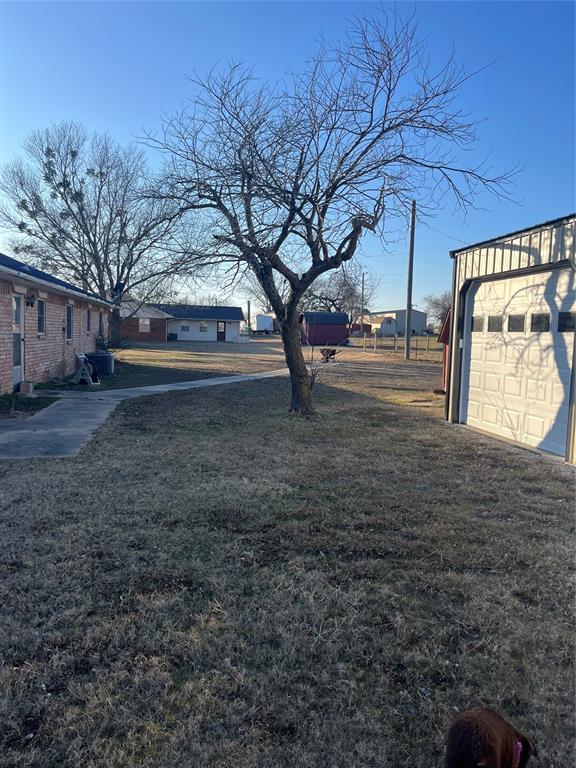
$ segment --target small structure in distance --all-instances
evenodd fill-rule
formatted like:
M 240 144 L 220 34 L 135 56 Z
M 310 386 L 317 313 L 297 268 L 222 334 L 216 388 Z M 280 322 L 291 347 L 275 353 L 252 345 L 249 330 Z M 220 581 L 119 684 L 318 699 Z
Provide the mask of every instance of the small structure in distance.
M 363 316 L 372 324 L 372 332 L 376 331 L 377 335 L 385 337 L 403 336 L 405 334 L 406 322 L 406 309 L 398 310 L 386 310 L 377 312 L 367 313 Z M 427 326 L 427 313 L 412 309 L 411 316 L 411 329 L 412 335 L 420 336 L 424 334 Z
M 338 345 L 346 343 L 349 333 L 349 319 L 347 313 L 315 312 L 304 312 L 300 317 L 301 339 L 301 343 L 313 346 L 324 345 Z

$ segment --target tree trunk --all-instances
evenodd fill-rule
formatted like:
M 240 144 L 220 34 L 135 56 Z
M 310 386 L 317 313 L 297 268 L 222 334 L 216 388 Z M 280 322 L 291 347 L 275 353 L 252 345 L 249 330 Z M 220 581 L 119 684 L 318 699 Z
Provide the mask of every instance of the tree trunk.
M 309 374 L 304 359 L 299 336 L 298 317 L 296 313 L 291 319 L 287 319 L 280 323 L 281 332 L 286 360 L 290 373 L 292 393 L 290 412 L 305 415 L 311 415 L 315 412 L 312 407 L 312 397 Z
M 110 315 L 109 322 L 109 341 L 111 345 L 115 347 L 119 346 L 121 339 L 120 327 L 121 319 L 119 306 L 114 306 Z

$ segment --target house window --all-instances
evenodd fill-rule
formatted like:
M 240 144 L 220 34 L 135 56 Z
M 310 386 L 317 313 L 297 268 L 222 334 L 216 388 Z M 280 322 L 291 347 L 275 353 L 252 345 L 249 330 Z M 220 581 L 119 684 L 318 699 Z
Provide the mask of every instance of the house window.
M 38 313 L 37 322 L 37 326 L 38 334 L 45 334 L 45 301 L 40 299 L 39 299 L 37 303 L 37 309 Z
M 12 307 L 13 311 L 12 314 L 12 319 L 13 325 L 19 326 L 21 323 L 21 296 L 12 296 Z
M 142 333 L 149 333 L 150 331 L 150 319 L 139 318 L 139 332 Z
M 576 312 L 559 312 L 558 329 L 559 332 L 576 332 Z
M 86 324 L 87 332 L 88 334 L 91 330 L 91 310 L 89 307 L 87 310 L 86 319 Z
M 190 328 L 189 329 L 189 325 L 181 325 L 181 331 L 184 332 L 189 332 Z
M 474 333 L 482 333 L 484 325 L 484 320 L 483 316 L 473 316 L 472 321 L 471 331 Z
M 548 332 L 550 329 L 550 313 L 540 313 L 538 314 L 533 314 L 531 318 L 531 332 L 541 333 L 542 332 Z
M 104 320 L 103 313 L 99 311 L 98 328 L 98 334 L 102 337 L 104 334 Z
M 524 333 L 525 327 L 525 315 L 510 315 L 508 318 L 508 333 Z
M 488 316 L 488 332 L 502 332 L 502 317 L 498 315 L 499 316 Z
M 199 331 L 202 332 L 207 332 L 208 330 L 208 325 L 206 321 L 200 321 L 199 326 Z
M 66 339 L 72 339 L 73 329 L 73 305 L 67 305 L 66 310 Z

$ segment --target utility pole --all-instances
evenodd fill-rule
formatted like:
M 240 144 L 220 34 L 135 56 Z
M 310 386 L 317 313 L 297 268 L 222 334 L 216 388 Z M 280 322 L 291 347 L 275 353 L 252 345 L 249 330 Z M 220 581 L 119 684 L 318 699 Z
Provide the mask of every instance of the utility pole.
M 410 357 L 411 329 L 412 307 L 413 262 L 414 254 L 415 221 L 416 219 L 416 201 L 413 199 L 411 209 L 410 242 L 409 247 L 407 290 L 406 322 L 405 327 L 405 359 L 409 361 Z
M 364 332 L 363 324 L 364 316 L 364 306 L 365 284 L 365 274 L 366 273 L 362 272 L 361 285 L 361 308 L 360 329 L 360 333 L 363 334 Z
M 247 302 L 247 312 L 248 318 L 247 316 L 248 333 L 250 333 L 251 329 L 251 303 L 249 299 Z

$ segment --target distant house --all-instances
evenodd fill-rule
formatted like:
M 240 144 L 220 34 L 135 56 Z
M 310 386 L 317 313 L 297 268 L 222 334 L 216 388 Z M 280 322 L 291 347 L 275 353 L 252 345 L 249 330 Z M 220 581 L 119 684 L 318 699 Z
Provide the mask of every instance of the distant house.
M 405 334 L 406 322 L 406 309 L 398 310 L 386 310 L 378 312 L 366 313 L 364 318 L 370 322 L 372 326 L 372 331 L 376 330 L 379 336 L 392 337 L 398 335 L 402 336 Z M 427 325 L 427 313 L 412 309 L 411 316 L 411 329 L 412 335 L 422 335 L 426 329 Z
M 305 312 L 300 316 L 301 334 L 301 344 L 318 345 L 338 345 L 343 343 L 347 340 L 349 333 L 349 319 L 347 313 L 313 312 Z
M 3 254 L 0 254 L 0 394 L 18 391 L 23 380 L 38 383 L 53 377 L 60 378 L 73 372 L 76 367 L 76 354 L 96 351 L 96 337 L 107 337 L 110 304 L 94 294 Z
M 122 339 L 140 342 L 165 342 L 167 338 L 167 320 L 172 318 L 172 315 L 147 305 L 134 301 L 125 301 L 122 305 L 120 311 L 121 320 L 120 333 Z
M 177 304 L 145 304 L 137 306 L 129 302 L 121 311 L 122 319 L 120 330 L 122 337 L 133 341 L 150 342 L 181 341 L 220 341 L 237 342 L 240 336 L 240 323 L 244 321 L 244 315 L 241 307 L 204 306 Z

